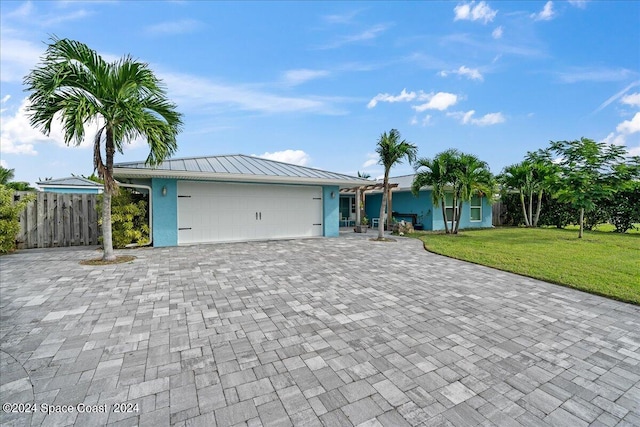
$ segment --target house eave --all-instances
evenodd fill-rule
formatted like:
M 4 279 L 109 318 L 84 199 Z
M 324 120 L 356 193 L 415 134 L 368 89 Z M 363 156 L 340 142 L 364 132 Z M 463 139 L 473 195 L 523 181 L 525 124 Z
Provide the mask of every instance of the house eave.
M 326 178 L 302 177 L 295 177 L 271 175 L 238 174 L 224 173 L 208 173 L 189 171 L 173 171 L 154 169 L 114 168 L 113 176 L 120 180 L 125 179 L 156 178 L 209 181 L 236 182 L 259 183 L 286 184 L 323 185 L 336 185 L 342 187 L 352 187 L 356 185 L 366 185 L 372 181 L 362 180 L 354 180 Z

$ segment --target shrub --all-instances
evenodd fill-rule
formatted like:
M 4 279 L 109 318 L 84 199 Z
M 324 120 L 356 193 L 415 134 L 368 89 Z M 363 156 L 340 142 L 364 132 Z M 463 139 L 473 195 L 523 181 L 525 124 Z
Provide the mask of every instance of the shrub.
M 16 236 L 20 229 L 19 218 L 20 214 L 27 204 L 35 198 L 35 195 L 28 195 L 22 198 L 20 201 L 14 202 L 14 191 L 4 185 L 0 185 L 0 253 L 7 253 L 11 252 L 15 249 L 16 241 Z
M 141 245 L 149 242 L 149 230 L 147 210 L 147 202 L 144 200 L 145 196 L 138 193 L 133 193 L 126 189 L 120 188 L 117 193 L 112 196 L 111 216 L 112 228 L 112 239 L 114 248 L 123 248 L 130 244 L 135 243 Z M 101 213 L 102 210 L 102 197 L 99 198 L 98 208 Z M 102 217 L 100 214 L 99 224 L 102 224 Z M 99 239 L 102 241 L 102 235 Z

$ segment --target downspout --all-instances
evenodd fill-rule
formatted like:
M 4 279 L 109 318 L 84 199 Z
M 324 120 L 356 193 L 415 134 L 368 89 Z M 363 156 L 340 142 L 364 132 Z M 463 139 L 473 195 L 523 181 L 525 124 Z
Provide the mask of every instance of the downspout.
M 153 241 L 153 220 L 152 197 L 152 190 L 151 186 L 144 185 L 140 184 L 132 184 L 118 183 L 118 186 L 129 188 L 143 188 L 148 190 L 149 200 L 149 205 L 148 209 L 149 215 L 149 242 L 146 244 L 140 245 L 136 243 L 132 243 L 125 246 L 126 248 L 137 247 L 143 247 L 152 245 Z

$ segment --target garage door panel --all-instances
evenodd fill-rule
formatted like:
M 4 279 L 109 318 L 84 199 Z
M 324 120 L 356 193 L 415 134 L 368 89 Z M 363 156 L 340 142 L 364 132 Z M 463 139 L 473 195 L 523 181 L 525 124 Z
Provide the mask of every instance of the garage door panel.
M 178 194 L 186 197 L 178 197 L 178 244 L 195 243 L 320 236 L 322 235 L 322 191 L 320 187 L 281 185 L 262 185 L 180 181 L 178 185 Z

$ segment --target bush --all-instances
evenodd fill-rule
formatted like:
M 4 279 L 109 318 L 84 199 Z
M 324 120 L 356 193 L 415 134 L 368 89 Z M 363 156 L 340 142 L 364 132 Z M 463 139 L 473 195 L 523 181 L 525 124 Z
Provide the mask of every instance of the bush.
M 120 188 L 112 197 L 111 215 L 113 244 L 114 248 L 123 248 L 130 244 L 135 243 L 141 245 L 145 244 L 149 242 L 149 230 L 147 210 L 147 203 L 144 195 Z M 99 199 L 98 207 L 100 214 L 99 224 L 102 225 L 102 195 Z M 99 238 L 102 243 L 102 236 Z
M 14 202 L 14 191 L 4 185 L 0 185 L 0 254 L 8 253 L 15 250 L 16 240 L 16 236 L 20 229 L 19 216 L 28 203 L 34 199 L 36 195 L 30 195 L 23 197 L 19 202 Z
M 640 185 L 637 185 L 636 188 L 618 192 L 611 198 L 603 202 L 602 208 L 608 215 L 608 219 L 611 224 L 615 226 L 615 232 L 624 233 L 634 227 L 634 223 L 640 223 Z

